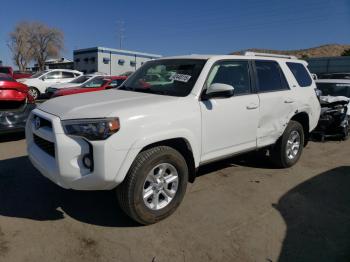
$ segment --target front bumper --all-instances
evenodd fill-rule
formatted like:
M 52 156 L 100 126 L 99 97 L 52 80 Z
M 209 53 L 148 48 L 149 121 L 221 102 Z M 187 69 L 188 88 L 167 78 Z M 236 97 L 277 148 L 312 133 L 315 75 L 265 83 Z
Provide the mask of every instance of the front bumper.
M 32 110 L 35 109 L 36 105 L 34 104 L 26 104 L 18 110 L 0 111 L 0 133 L 2 134 L 7 133 L 11 133 L 15 132 L 24 131 L 26 124 L 28 118 Z
M 37 109 L 32 112 L 27 123 L 26 130 L 27 149 L 29 158 L 34 166 L 46 177 L 58 185 L 66 189 L 87 190 L 107 190 L 112 189 L 117 186 L 120 182 L 118 178 L 118 172 L 123 164 L 128 152 L 127 150 L 116 150 L 108 139 L 104 141 L 88 141 L 79 137 L 71 137 L 66 135 L 62 129 L 60 118 Z M 83 157 L 87 154 L 92 154 L 93 158 L 93 170 L 86 168 L 83 163 Z M 42 127 L 35 126 L 34 120 L 34 116 L 38 116 L 45 123 Z M 38 143 L 38 136 L 40 141 L 45 141 Z

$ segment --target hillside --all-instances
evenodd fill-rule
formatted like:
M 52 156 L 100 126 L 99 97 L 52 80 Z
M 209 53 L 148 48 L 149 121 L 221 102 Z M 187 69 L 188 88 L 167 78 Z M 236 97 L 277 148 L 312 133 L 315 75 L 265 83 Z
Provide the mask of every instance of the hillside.
M 292 50 L 276 50 L 262 49 L 254 48 L 238 51 L 231 53 L 232 54 L 241 54 L 247 51 L 259 52 L 268 53 L 282 54 L 293 55 L 299 57 L 319 57 L 336 56 L 340 56 L 343 52 L 344 50 L 349 49 L 350 49 L 350 45 L 330 44 L 326 45 L 324 45 L 316 47 L 306 49 Z

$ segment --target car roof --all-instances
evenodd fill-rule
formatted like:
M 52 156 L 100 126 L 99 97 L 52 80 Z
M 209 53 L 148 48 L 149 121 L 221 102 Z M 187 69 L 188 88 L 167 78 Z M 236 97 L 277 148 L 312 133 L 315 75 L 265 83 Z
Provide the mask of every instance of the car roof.
M 235 59 L 256 60 L 268 60 L 275 61 L 294 62 L 306 64 L 308 63 L 304 60 L 300 60 L 296 58 L 278 57 L 278 55 L 273 56 L 274 54 L 268 55 L 270 54 L 249 55 L 251 54 L 243 55 L 204 55 L 192 54 L 194 55 L 175 56 L 167 57 L 163 57 L 156 60 L 178 59 L 188 59 L 203 60 L 207 60 L 211 59 L 216 60 Z
M 57 71 L 63 71 L 67 72 L 80 73 L 82 74 L 83 73 L 77 70 L 67 69 L 49 69 L 47 70 L 43 70 L 48 72 Z
M 316 83 L 331 83 L 350 84 L 350 79 L 320 79 L 316 80 Z

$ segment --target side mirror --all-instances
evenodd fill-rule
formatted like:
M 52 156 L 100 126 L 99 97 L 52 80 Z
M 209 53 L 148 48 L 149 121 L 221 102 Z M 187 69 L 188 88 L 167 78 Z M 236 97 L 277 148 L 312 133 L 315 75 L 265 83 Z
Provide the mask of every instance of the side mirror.
M 319 99 L 322 95 L 322 91 L 319 89 L 315 89 L 316 95 Z
M 214 83 L 207 89 L 205 94 L 204 97 L 204 98 L 208 99 L 216 97 L 232 97 L 234 94 L 234 87 L 230 85 L 226 84 L 218 83 Z

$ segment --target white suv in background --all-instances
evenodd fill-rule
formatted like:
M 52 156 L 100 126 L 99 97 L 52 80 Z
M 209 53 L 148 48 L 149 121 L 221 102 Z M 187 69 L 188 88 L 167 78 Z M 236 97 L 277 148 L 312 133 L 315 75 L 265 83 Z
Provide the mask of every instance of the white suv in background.
M 62 187 L 80 190 L 108 190 L 116 188 L 118 201 L 125 212 L 132 218 L 142 224 L 154 223 L 170 215 L 177 208 L 185 194 L 187 182 L 194 181 L 197 168 L 204 164 L 244 152 L 267 148 L 272 160 L 279 167 L 290 167 L 297 162 L 307 142 L 310 131 L 316 127 L 320 113 L 320 106 L 315 91 L 315 83 L 306 67 L 307 63 L 292 57 L 249 53 L 243 56 L 185 56 L 149 61 L 128 78 L 120 88 L 53 99 L 40 105 L 32 113 L 27 123 L 26 134 L 29 158 L 35 167 L 45 176 Z M 161 76 L 155 81 L 150 80 L 155 73 Z
M 51 70 L 47 70 L 38 72 L 30 77 L 31 78 L 18 79 L 19 82 L 25 84 L 30 88 L 29 92 L 35 99 L 45 92 L 48 87 L 54 84 L 70 82 L 77 77 L 83 75 L 83 73 L 75 70 L 63 69 L 55 69 Z

